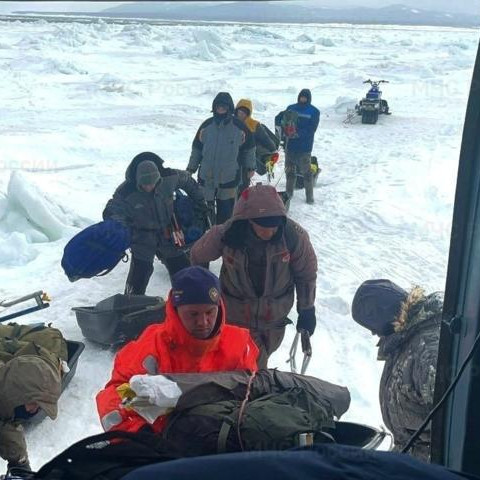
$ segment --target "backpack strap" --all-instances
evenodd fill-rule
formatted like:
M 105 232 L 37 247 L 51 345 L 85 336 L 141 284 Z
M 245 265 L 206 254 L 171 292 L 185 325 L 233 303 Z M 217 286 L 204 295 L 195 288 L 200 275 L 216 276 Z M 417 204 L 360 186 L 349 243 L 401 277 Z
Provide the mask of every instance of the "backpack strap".
M 217 453 L 224 453 L 226 452 L 227 440 L 232 427 L 232 423 L 227 421 L 227 419 L 225 419 L 222 424 L 219 433 L 217 443 Z
M 8 338 L 13 339 L 22 340 L 24 336 L 28 335 L 28 334 L 43 330 L 43 329 L 47 328 L 44 323 L 41 323 L 29 326 L 27 325 L 22 325 L 15 323 L 11 323 L 7 325 L 12 327 L 12 332 Z
M 288 251 L 291 253 L 297 248 L 299 241 L 298 232 L 294 224 L 289 221 L 287 220 L 284 231 L 285 239 Z
M 125 252 L 122 257 L 118 260 L 116 264 L 104 271 L 94 276 L 99 277 L 104 276 L 111 272 L 121 260 L 123 263 L 127 263 L 129 259 L 129 257 L 127 253 Z

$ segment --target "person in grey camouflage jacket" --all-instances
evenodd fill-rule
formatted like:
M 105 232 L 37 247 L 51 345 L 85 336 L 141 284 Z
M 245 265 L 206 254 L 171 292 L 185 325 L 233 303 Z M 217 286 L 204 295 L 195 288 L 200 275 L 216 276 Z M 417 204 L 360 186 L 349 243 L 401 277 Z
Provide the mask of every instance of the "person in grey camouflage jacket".
M 156 255 L 165 265 L 171 277 L 178 271 L 191 265 L 188 256 L 182 249 L 175 245 L 172 236 L 173 227 L 172 218 L 174 211 L 174 194 L 177 189 L 183 190 L 193 202 L 196 218 L 204 218 L 208 213 L 202 190 L 186 171 L 163 167 L 163 160 L 157 155 L 151 152 L 144 152 L 135 156 L 126 170 L 125 180 L 116 190 L 112 198 L 108 202 L 103 213 L 104 220 L 110 218 L 123 224 L 131 230 L 132 236 L 131 250 L 132 254 L 131 262 L 125 288 L 125 294 L 144 295 L 153 271 L 153 262 Z
M 439 291 L 426 296 L 423 289 L 418 286 L 407 292 L 389 280 L 368 280 L 358 288 L 352 303 L 352 316 L 355 321 L 380 337 L 378 345 L 378 360 L 385 362 L 380 384 L 380 403 L 383 419 L 387 428 L 393 433 L 396 452 L 402 450 L 433 408 L 434 391 L 443 302 L 443 294 Z M 421 460 L 430 461 L 430 424 L 411 449 L 410 453 Z
M 242 170 L 250 177 L 254 172 L 256 164 L 255 151 L 255 141 L 252 134 L 244 123 L 234 116 L 234 104 L 229 92 L 219 92 L 212 103 L 212 116 L 202 123 L 197 132 L 193 141 L 191 155 L 186 170 L 193 174 L 198 171 L 198 182 L 202 186 L 206 200 L 212 213 L 212 223 L 221 224 L 227 221 L 232 215 Z

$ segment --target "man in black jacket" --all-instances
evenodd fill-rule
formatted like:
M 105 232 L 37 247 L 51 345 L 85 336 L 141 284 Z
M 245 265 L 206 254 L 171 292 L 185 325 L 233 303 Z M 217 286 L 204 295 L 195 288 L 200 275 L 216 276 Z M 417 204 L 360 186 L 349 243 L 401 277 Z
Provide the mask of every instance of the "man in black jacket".
M 228 220 L 232 214 L 242 169 L 248 172 L 254 172 L 256 163 L 255 154 L 255 142 L 252 134 L 243 122 L 233 116 L 234 110 L 233 100 L 229 93 L 221 92 L 215 98 L 212 105 L 213 116 L 202 123 L 195 136 L 192 146 L 192 150 L 187 170 L 193 174 L 198 170 L 198 180 L 204 191 L 205 197 L 212 211 L 216 210 L 216 218 L 211 220 L 217 224 L 221 224 Z
M 203 193 L 198 185 L 187 172 L 163 167 L 163 160 L 152 152 L 143 152 L 133 159 L 126 171 L 126 179 L 117 189 L 113 197 L 107 204 L 103 214 L 103 219 L 112 218 L 131 228 L 132 238 L 131 250 L 132 256 L 125 289 L 126 294 L 144 294 L 153 271 L 153 262 L 155 255 L 164 263 L 171 277 L 178 271 L 190 265 L 189 258 L 175 241 L 175 226 L 172 220 L 174 212 L 174 192 L 178 189 L 183 190 L 194 202 L 197 218 L 202 220 L 206 213 L 206 207 Z
M 443 302 L 443 294 L 439 292 L 426 295 L 421 287 L 414 287 L 411 291 L 407 292 L 389 280 L 367 280 L 358 289 L 352 302 L 352 316 L 355 321 L 380 337 L 378 359 L 385 362 L 384 368 L 380 384 L 380 402 L 383 420 L 394 436 L 395 450 L 402 450 L 433 408 L 434 388 Z M 411 449 L 412 455 L 428 462 L 430 455 L 430 427 L 428 427 Z

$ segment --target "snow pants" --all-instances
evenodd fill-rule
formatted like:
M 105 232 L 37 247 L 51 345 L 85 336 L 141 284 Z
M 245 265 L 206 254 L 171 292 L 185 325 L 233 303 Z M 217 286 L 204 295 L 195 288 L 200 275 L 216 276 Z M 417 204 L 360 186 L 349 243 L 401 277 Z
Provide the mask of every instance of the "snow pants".
M 260 351 L 257 361 L 258 369 L 267 369 L 268 359 L 271 354 L 278 349 L 282 342 L 285 334 L 285 326 L 281 327 L 265 330 L 255 330 L 251 329 L 250 333 Z
M 150 278 L 153 272 L 153 263 L 155 256 L 164 264 L 168 271 L 171 279 L 176 272 L 190 266 L 190 260 L 185 252 L 176 248 L 162 239 L 158 231 L 144 230 L 138 230 L 133 232 L 133 238 L 131 248 L 132 256 L 128 275 L 125 288 L 125 294 L 144 295 Z
M 232 215 L 236 197 L 237 189 L 236 187 L 231 187 L 227 188 L 218 188 L 215 192 L 214 200 L 207 200 L 207 205 L 212 213 L 210 217 L 212 224 L 216 224 L 219 225 L 225 223 Z
M 205 181 L 199 178 L 198 183 L 202 188 L 204 196 L 210 211 L 210 220 L 212 224 L 217 224 L 217 225 L 225 223 L 232 215 L 237 195 L 238 186 L 240 179 L 240 169 L 234 181 L 223 184 L 221 184 L 216 188 L 205 185 Z
M 293 196 L 298 171 L 303 177 L 307 203 L 313 203 L 314 199 L 313 194 L 313 176 L 311 168 L 311 152 L 292 152 L 287 150 L 285 157 L 286 190 L 291 199 Z

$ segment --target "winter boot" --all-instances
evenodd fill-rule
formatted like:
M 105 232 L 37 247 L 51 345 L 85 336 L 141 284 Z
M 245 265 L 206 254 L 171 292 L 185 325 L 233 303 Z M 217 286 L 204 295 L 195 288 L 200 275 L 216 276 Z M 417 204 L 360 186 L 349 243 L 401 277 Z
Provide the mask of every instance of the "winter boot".
M 7 466 L 7 474 L 5 478 L 20 478 L 24 479 L 34 478 L 34 475 L 32 471 L 28 460 L 21 463 L 15 463 L 9 462 Z

